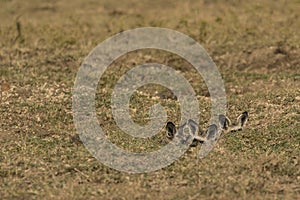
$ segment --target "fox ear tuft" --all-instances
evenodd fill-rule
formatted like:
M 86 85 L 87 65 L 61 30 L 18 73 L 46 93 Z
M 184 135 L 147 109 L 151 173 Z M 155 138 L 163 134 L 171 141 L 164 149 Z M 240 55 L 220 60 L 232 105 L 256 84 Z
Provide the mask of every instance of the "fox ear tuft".
M 168 138 L 173 139 L 175 134 L 176 134 L 176 125 L 175 127 L 174 123 L 170 122 L 168 122 L 166 126 L 167 136 Z
M 207 132 L 206 139 L 209 140 L 215 139 L 218 129 L 217 125 L 213 124 L 209 126 L 207 130 Z
M 246 124 L 248 120 L 248 118 L 249 116 L 247 111 L 243 112 L 237 119 L 237 125 L 241 127 L 241 128 L 246 125 Z
M 190 119 L 188 121 L 189 127 L 193 135 L 193 136 L 198 135 L 199 131 L 199 126 L 194 120 Z
M 243 128 L 246 124 L 248 120 L 248 112 L 247 111 L 243 112 L 240 116 L 238 116 L 236 124 L 231 130 L 231 132 L 234 132 L 243 130 Z
M 227 130 L 231 124 L 231 122 L 229 118 L 222 114 L 220 115 L 219 116 L 219 122 L 222 129 Z
M 231 120 L 227 117 L 226 118 L 226 124 L 225 128 L 226 126 L 226 130 L 230 127 L 232 123 L 231 124 Z

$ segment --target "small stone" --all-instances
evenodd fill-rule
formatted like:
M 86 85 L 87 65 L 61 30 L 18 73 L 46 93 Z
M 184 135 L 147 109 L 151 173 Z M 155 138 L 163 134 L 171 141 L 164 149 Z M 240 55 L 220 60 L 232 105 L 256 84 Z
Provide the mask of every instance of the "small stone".
M 1 86 L 1 91 L 8 91 L 10 89 L 10 85 L 7 83 L 2 83 Z

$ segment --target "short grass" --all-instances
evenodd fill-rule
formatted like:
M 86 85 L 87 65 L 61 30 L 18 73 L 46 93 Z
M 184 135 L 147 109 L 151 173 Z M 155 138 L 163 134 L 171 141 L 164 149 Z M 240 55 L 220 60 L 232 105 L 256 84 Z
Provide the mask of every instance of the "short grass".
M 181 1 L 161 0 L 155 1 L 135 0 L 123 2 L 114 0 L 60 1 L 32 1 L 0 0 L 0 74 L 1 78 L 0 133 L 1 152 L 0 157 L 0 199 L 200 199 L 300 199 L 300 125 L 300 39 L 299 35 L 300 19 L 300 0 L 284 1 L 227 1 L 223 0 Z M 144 26 L 153 26 L 169 28 L 180 31 L 190 36 L 202 44 L 217 65 L 224 80 L 228 101 L 228 116 L 234 118 L 244 110 L 249 111 L 250 118 L 247 127 L 243 132 L 223 135 L 212 152 L 203 160 L 197 160 L 197 153 L 200 147 L 191 149 L 178 160 L 166 168 L 147 174 L 129 174 L 120 172 L 103 165 L 90 155 L 77 136 L 72 117 L 72 89 L 80 64 L 92 49 L 103 40 L 121 31 Z M 110 107 L 110 96 L 114 86 L 123 73 L 137 65 L 147 62 L 156 62 L 171 66 L 182 73 L 190 82 L 197 93 L 201 115 L 200 126 L 207 127 L 210 116 L 210 103 L 209 94 L 202 78 L 196 74 L 188 63 L 175 55 L 155 50 L 141 50 L 121 57 L 112 64 L 101 78 L 97 89 L 96 104 L 99 122 L 109 139 L 121 147 L 131 151 L 140 152 L 156 150 L 166 143 L 163 131 L 150 139 L 135 139 L 121 132 L 114 122 Z M 172 94 L 168 89 L 155 85 L 150 85 L 139 89 L 132 98 L 130 107 L 133 120 L 141 125 L 149 122 L 148 110 L 154 103 L 161 103 L 168 111 L 168 119 L 178 124 L 180 120 L 178 103 Z

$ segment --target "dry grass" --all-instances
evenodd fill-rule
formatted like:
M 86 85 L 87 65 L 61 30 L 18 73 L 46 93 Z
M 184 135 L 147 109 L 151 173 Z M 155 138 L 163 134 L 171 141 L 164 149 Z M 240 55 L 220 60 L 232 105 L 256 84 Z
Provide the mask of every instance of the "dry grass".
M 118 1 L 75 0 L 71 2 L 67 1 L 30 1 L 1 0 L 0 5 L 0 73 L 1 77 L 0 136 L 1 149 L 0 162 L 0 199 L 200 199 L 300 199 L 300 135 L 299 131 L 300 111 L 300 40 L 299 35 L 300 19 L 300 4 L 299 0 L 283 1 L 234 1 L 212 0 L 176 2 L 171 0 L 145 1 L 132 0 L 125 3 Z M 214 150 L 204 160 L 197 160 L 197 148 L 189 150 L 183 157 L 168 167 L 149 174 L 129 174 L 118 172 L 103 165 L 90 155 L 78 138 L 72 120 L 72 89 L 77 71 L 85 56 L 101 41 L 120 31 L 143 26 L 158 26 L 178 30 L 194 38 L 203 45 L 216 63 L 224 79 L 228 97 L 228 109 L 230 117 L 236 117 L 241 111 L 248 110 L 251 115 L 247 129 L 240 133 L 223 135 Z M 99 83 L 96 101 L 99 122 L 110 139 L 124 148 L 139 151 L 152 150 L 164 145 L 164 136 L 162 132 L 151 140 L 142 140 L 134 139 L 120 132 L 114 123 L 109 106 L 112 88 L 123 72 L 145 62 L 159 62 L 173 67 L 181 71 L 190 81 L 198 95 L 201 114 L 201 125 L 206 126 L 209 118 L 210 103 L 207 90 L 203 81 L 184 60 L 164 52 L 154 51 L 141 51 L 132 53 L 117 60 L 105 73 Z M 169 119 L 178 123 L 178 106 L 169 90 L 155 86 L 141 89 L 133 98 L 131 107 L 133 119 L 140 123 L 147 123 L 147 109 L 156 102 L 162 103 L 168 111 Z

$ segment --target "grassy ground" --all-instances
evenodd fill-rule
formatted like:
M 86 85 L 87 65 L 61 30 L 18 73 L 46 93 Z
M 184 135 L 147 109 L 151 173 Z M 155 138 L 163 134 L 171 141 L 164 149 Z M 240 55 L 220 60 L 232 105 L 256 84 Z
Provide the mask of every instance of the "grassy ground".
M 0 199 L 200 199 L 300 199 L 300 125 L 300 39 L 299 35 L 300 19 L 300 0 L 285 1 L 228 1 L 222 0 L 204 1 L 184 1 L 178 2 L 169 0 L 147 1 L 134 0 L 125 2 L 116 1 L 76 0 L 72 1 L 0 0 L 0 73 L 1 77 L 0 134 L 1 151 L 0 158 Z M 78 138 L 72 120 L 72 87 L 81 62 L 94 47 L 106 38 L 123 30 L 145 26 L 154 26 L 170 28 L 180 31 L 192 37 L 204 46 L 219 68 L 224 80 L 228 97 L 228 112 L 230 117 L 236 117 L 241 111 L 248 110 L 250 114 L 250 119 L 246 130 L 240 133 L 223 135 L 212 152 L 204 160 L 196 160 L 199 147 L 190 150 L 181 158 L 170 166 L 152 173 L 144 174 L 127 174 L 108 168 L 92 157 Z M 159 62 L 173 67 L 181 71 L 186 76 L 197 93 L 202 117 L 199 123 L 204 126 L 208 126 L 210 104 L 209 95 L 203 81 L 184 60 L 163 52 L 146 50 L 132 53 L 119 59 L 109 67 L 99 82 L 96 101 L 99 122 L 110 139 L 122 147 L 134 151 L 142 151 L 156 149 L 165 142 L 163 132 L 152 139 L 142 140 L 133 139 L 120 132 L 113 121 L 110 109 L 110 94 L 115 83 L 125 71 L 145 62 Z M 147 110 L 153 103 L 159 102 L 167 108 L 170 120 L 179 123 L 178 105 L 168 90 L 153 85 L 140 89 L 141 93 L 136 93 L 132 100 L 131 111 L 133 119 L 141 124 L 147 122 Z

